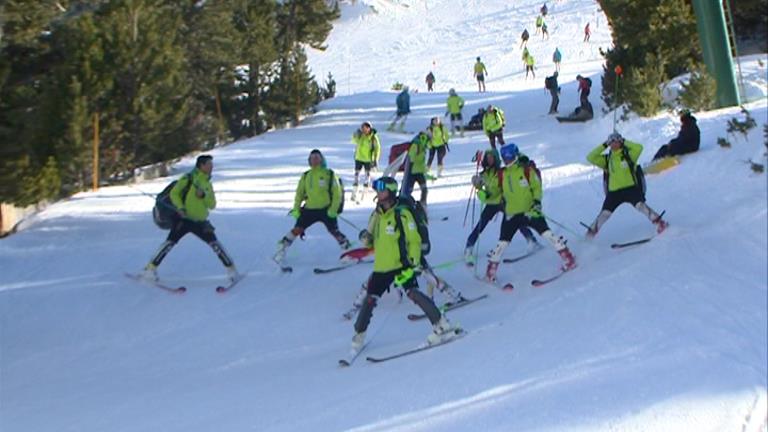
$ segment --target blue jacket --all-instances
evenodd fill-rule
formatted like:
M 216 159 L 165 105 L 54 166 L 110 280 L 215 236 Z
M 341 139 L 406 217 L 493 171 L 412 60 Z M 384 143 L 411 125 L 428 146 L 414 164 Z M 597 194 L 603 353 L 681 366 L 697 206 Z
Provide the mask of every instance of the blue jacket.
M 410 114 L 410 96 L 407 90 L 403 90 L 398 95 L 396 99 L 397 109 L 397 114 L 399 115 Z

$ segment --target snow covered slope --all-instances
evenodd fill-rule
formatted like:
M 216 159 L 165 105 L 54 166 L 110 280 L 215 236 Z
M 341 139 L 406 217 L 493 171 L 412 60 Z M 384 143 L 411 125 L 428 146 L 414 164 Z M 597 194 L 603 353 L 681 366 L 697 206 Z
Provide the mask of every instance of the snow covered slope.
M 378 0 L 376 15 L 359 5 L 346 8 L 324 54 L 311 57 L 316 72 L 368 47 L 375 58 L 352 63 L 348 94 L 326 102 L 298 128 L 278 131 L 216 150 L 214 180 L 219 206 L 210 217 L 222 242 L 248 277 L 232 292 L 219 296 L 212 289 L 223 280 L 223 269 L 208 248 L 196 239 L 186 237 L 159 268 L 168 284 L 185 284 L 190 290 L 181 297 L 136 284 L 121 275 L 141 268 L 166 235 L 150 222 L 151 200 L 140 192 L 158 193 L 170 179 L 83 193 L 55 205 L 26 223 L 20 233 L 0 242 L 0 431 L 401 431 L 681 431 L 766 431 L 768 210 L 765 174 L 753 174 L 742 161 L 762 155 L 762 131 L 756 130 L 727 151 L 715 145 L 737 108 L 698 114 L 703 148 L 676 168 L 648 178 L 648 205 L 664 211 L 672 227 L 648 244 L 620 251 L 610 250 L 609 243 L 651 236 L 654 228 L 631 208 L 621 207 L 593 243 L 583 242 L 578 221 L 591 221 L 603 201 L 600 172 L 587 165 L 584 155 L 613 129 L 611 116 L 583 124 L 561 125 L 544 115 L 550 102 L 541 88 L 547 61 L 536 82 L 522 80 L 517 45 L 521 22 L 533 22 L 540 3 L 448 0 L 423 2 Z M 544 288 L 530 288 L 530 279 L 554 273 L 560 260 L 551 249 L 500 269 L 500 279 L 516 284 L 510 294 L 478 282 L 461 264 L 438 272 L 468 297 L 489 293 L 491 298 L 448 314 L 470 332 L 463 340 L 417 355 L 377 365 L 361 361 L 344 370 L 335 363 L 347 350 L 354 330 L 342 317 L 372 267 L 362 265 L 329 275 L 314 275 L 311 268 L 336 265 L 338 248 L 322 227 L 313 227 L 288 253 L 295 273 L 283 276 L 268 258 L 293 220 L 286 215 L 309 150 L 319 148 L 349 185 L 352 174 L 350 134 L 365 119 L 382 131 L 393 110 L 394 94 L 386 91 L 395 79 L 419 86 L 431 63 L 415 60 L 441 48 L 453 55 L 439 57 L 438 79 L 437 93 L 413 94 L 409 130 L 424 128 L 431 116 L 443 114 L 447 86 L 455 86 L 467 101 L 466 114 L 492 102 L 507 112 L 506 137 L 537 161 L 544 173 L 544 212 L 565 227 L 552 227 L 569 239 L 580 268 Z M 433 249 L 430 259 L 433 265 L 460 257 L 469 227 L 462 226 L 474 152 L 489 145 L 482 135 L 472 133 L 452 141 L 445 177 L 430 185 Z M 607 29 L 594 23 L 595 5 L 585 0 L 550 2 L 551 21 L 574 28 L 568 37 L 552 25 L 550 42 L 530 41 L 536 57 L 549 58 L 555 43 L 564 51 L 562 112 L 576 105 L 574 73 L 597 76 L 601 67 L 594 46 L 581 43 L 581 27 L 592 19 L 593 44 L 608 43 Z M 405 319 L 416 307 L 390 293 L 380 303 L 369 330 L 369 355 L 383 355 L 421 343 L 430 330 L 428 324 Z M 645 145 L 642 163 L 677 133 L 677 119 L 671 114 L 619 124 L 622 134 Z M 470 67 L 475 56 L 482 55 L 492 74 L 487 94 L 474 93 Z M 765 55 L 746 59 L 752 89 L 765 92 Z M 360 207 L 348 202 L 344 217 L 362 227 L 374 203 L 367 199 Z M 765 97 L 747 106 L 762 128 L 768 113 Z M 481 252 L 493 247 L 500 223 L 495 220 L 480 239 Z M 406 136 L 382 132 L 384 147 L 404 141 Z M 526 248 L 516 237 L 507 254 L 512 257 Z M 340 228 L 353 239 L 358 232 L 343 222 Z M 176 167 L 181 174 L 194 162 L 190 157 Z M 493 30 L 509 39 L 494 41 Z M 598 78 L 592 94 L 600 94 Z

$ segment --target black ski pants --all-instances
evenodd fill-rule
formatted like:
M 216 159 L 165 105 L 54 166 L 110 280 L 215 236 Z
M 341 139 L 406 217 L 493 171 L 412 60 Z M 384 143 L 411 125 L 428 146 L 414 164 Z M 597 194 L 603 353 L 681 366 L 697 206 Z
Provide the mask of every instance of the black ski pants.
M 522 233 L 523 229 L 528 227 L 532 228 L 541 234 L 549 230 L 546 220 L 542 217 L 529 218 L 523 213 L 513 215 L 510 219 L 505 218 L 501 225 L 500 240 L 510 242 L 515 234 L 519 229 Z
M 486 205 L 480 215 L 480 219 L 467 240 L 466 247 L 470 248 L 474 246 L 479 236 L 497 213 L 501 212 L 503 218 L 504 212 L 503 203 L 498 204 L 492 204 Z M 533 239 L 533 235 L 526 225 L 519 229 L 527 241 Z
M 402 269 L 398 269 L 387 272 L 373 272 L 370 277 L 367 286 L 367 294 L 359 313 L 354 326 L 356 332 L 358 333 L 366 331 L 371 319 L 378 300 L 390 287 L 394 281 L 396 276 L 401 273 Z M 435 324 L 440 321 L 441 313 L 432 300 L 419 290 L 416 275 L 402 285 L 402 287 L 406 292 L 407 296 L 426 314 L 432 324 Z

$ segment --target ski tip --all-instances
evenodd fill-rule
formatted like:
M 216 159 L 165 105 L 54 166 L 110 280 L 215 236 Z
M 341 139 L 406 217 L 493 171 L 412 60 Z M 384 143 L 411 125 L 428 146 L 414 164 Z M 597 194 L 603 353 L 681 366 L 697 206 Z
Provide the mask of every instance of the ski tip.
M 506 283 L 502 288 L 503 291 L 507 291 L 509 292 L 513 291 L 514 287 L 511 283 Z
M 349 367 L 350 365 L 349 361 L 345 360 L 346 359 L 342 359 L 338 361 L 338 365 L 341 367 Z
M 187 288 L 183 286 L 176 288 L 175 292 L 180 293 L 185 293 L 187 290 Z
M 214 290 L 218 293 L 225 293 L 227 292 L 227 288 L 223 286 L 219 286 Z
M 531 283 L 532 286 L 535 287 L 540 287 L 544 285 L 544 282 L 543 282 L 539 280 L 532 280 Z

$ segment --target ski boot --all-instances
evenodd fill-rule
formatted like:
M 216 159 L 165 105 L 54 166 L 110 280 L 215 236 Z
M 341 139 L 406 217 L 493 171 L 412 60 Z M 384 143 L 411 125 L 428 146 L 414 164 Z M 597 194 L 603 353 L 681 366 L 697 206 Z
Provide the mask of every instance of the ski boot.
M 284 261 L 286 253 L 286 249 L 292 244 L 292 241 L 286 237 L 283 237 L 278 243 L 278 248 L 274 256 L 273 255 L 273 260 L 278 263 L 282 263 Z
M 362 348 L 364 344 L 365 340 L 366 332 L 359 332 L 361 333 L 356 333 L 353 337 L 351 345 L 351 351 L 357 353 L 355 352 L 359 352 Z
M 452 324 L 443 314 L 438 323 L 433 325 L 433 331 L 427 336 L 427 343 L 430 345 L 440 344 L 446 342 L 461 333 L 461 328 Z
M 497 281 L 496 275 L 499 263 L 495 262 L 489 261 L 488 264 L 486 271 L 485 279 L 489 282 L 494 283 Z
M 157 282 L 159 279 L 157 273 L 157 266 L 149 262 L 140 275 L 140 279 L 150 282 Z
M 471 246 L 466 248 L 465 247 L 464 255 L 464 259 L 467 266 L 474 266 L 476 262 L 476 258 L 473 252 L 473 247 Z
M 228 280 L 233 283 L 238 280 L 241 276 L 234 265 L 226 267 L 226 271 Z
M 564 263 L 561 269 L 564 271 L 568 271 L 576 267 L 575 259 L 569 249 L 566 247 L 558 252 L 561 258 L 563 259 Z

